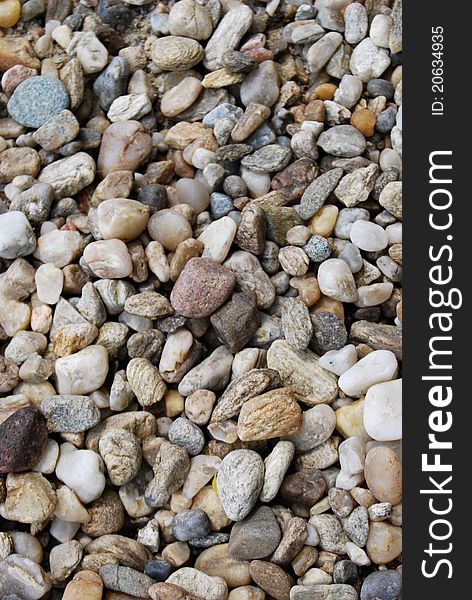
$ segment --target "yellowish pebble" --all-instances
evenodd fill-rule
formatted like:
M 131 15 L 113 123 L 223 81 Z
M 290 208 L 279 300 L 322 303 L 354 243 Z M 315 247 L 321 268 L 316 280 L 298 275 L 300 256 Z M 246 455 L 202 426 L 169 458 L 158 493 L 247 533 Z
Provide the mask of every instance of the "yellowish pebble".
M 309 228 L 312 235 L 320 235 L 324 237 L 329 237 L 334 229 L 339 211 L 337 207 L 333 205 L 325 205 L 313 216 L 309 222 Z
M 4 28 L 8 28 L 14 26 L 18 21 L 20 17 L 21 11 L 21 5 L 19 0 L 4 0 L 0 2 L 0 27 Z

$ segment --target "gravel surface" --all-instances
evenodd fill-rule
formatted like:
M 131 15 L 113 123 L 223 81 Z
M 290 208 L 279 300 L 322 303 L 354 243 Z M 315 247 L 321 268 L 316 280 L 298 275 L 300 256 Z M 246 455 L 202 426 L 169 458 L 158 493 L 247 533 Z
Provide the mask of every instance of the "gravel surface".
M 401 596 L 402 508 L 401 454 L 402 266 L 402 97 L 401 0 L 178 0 L 0 0 L 0 597 L 10 600 L 398 600 Z

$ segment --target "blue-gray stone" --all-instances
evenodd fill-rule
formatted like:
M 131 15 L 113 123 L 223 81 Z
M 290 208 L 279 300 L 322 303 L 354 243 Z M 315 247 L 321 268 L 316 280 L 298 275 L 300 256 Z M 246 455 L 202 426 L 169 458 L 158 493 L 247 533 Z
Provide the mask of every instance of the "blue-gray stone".
M 158 581 L 164 581 L 168 578 L 171 573 L 173 569 L 172 565 L 166 560 L 160 559 L 148 561 L 145 566 L 144 573 L 148 576 Z
M 215 192 L 211 194 L 210 206 L 211 208 L 211 213 L 214 218 L 218 219 L 229 214 L 234 208 L 233 200 L 228 196 L 221 193 Z
M 180 512 L 173 517 L 171 525 L 174 537 L 179 541 L 188 541 L 194 538 L 199 538 L 204 537 L 210 533 L 211 529 L 210 521 L 206 512 L 201 509 L 188 509 Z
M 259 149 L 267 145 L 272 144 L 276 141 L 276 136 L 273 130 L 267 123 L 264 123 L 256 129 L 245 141 L 245 143 L 251 146 L 254 151 Z
M 402 584 L 402 576 L 398 571 L 392 570 L 388 570 L 384 571 L 376 571 L 367 576 L 363 583 L 360 595 L 360 600 L 398 600 L 401 598 Z
M 385 96 L 387 100 L 391 100 L 394 95 L 395 89 L 392 83 L 384 79 L 371 79 L 368 83 L 366 89 L 368 95 L 372 97 Z
M 232 104 L 227 103 L 223 103 L 213 109 L 205 115 L 202 121 L 203 125 L 209 128 L 213 128 L 216 122 L 220 119 L 229 117 L 233 119 L 236 123 L 240 119 L 243 114 L 243 109 Z
M 69 95 L 67 89 L 61 81 L 53 77 L 45 76 L 35 76 L 27 79 L 18 85 L 11 97 L 8 103 L 7 108 L 9 115 L 17 122 L 24 126 L 32 128 L 39 128 L 49 119 L 68 107 L 69 105 Z
M 93 86 L 93 90 L 98 99 L 99 103 L 104 110 L 108 111 L 114 100 L 126 93 L 127 83 L 130 71 L 129 63 L 127 59 L 118 56 L 113 58 L 107 67 L 96 79 Z
M 384 133 L 389 133 L 395 125 L 396 121 L 397 111 L 395 107 L 391 106 L 380 113 L 377 118 L 376 123 L 376 128 L 379 132 Z
M 327 239 L 319 235 L 314 235 L 309 239 L 307 243 L 303 248 L 303 249 L 310 259 L 314 262 L 321 262 L 325 260 L 330 257 L 332 251 Z

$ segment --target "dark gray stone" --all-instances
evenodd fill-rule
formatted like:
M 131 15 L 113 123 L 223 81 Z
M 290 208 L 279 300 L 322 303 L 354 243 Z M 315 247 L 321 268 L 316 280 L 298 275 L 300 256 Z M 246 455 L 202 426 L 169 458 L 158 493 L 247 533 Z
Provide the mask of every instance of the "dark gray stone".
M 102 71 L 95 81 L 93 86 L 93 90 L 98 99 L 99 103 L 104 110 L 108 111 L 111 105 L 115 99 L 125 94 L 130 70 L 128 61 L 124 58 L 115 55 L 104 71 Z
M 362 585 L 360 596 L 360 600 L 400 600 L 402 589 L 402 576 L 398 571 L 392 570 L 387 570 L 385 571 L 376 571 L 367 576 Z
M 386 96 L 387 101 L 392 99 L 394 95 L 395 89 L 392 83 L 384 79 L 371 79 L 368 83 L 366 89 L 368 95 L 374 98 L 380 96 Z
M 271 555 L 279 545 L 282 535 L 281 531 L 276 518 L 271 508 L 267 506 L 262 506 L 254 511 L 243 520 L 234 524 L 231 530 L 228 550 L 228 554 L 232 557 L 241 560 L 250 560 L 261 559 Z

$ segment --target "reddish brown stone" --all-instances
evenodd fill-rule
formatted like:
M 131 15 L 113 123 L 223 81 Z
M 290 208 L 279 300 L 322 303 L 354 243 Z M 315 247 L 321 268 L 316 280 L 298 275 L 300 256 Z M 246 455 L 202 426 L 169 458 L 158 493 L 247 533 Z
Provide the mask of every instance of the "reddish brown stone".
M 34 408 L 27 407 L 18 410 L 3 422 L 0 426 L 0 473 L 18 473 L 29 469 L 37 463 L 46 445 L 48 437 L 46 422 L 40 411 Z
M 199 318 L 209 316 L 225 302 L 235 285 L 235 276 L 231 271 L 211 259 L 195 257 L 189 260 L 176 282 L 170 297 L 173 308 L 183 316 L 191 318 Z

